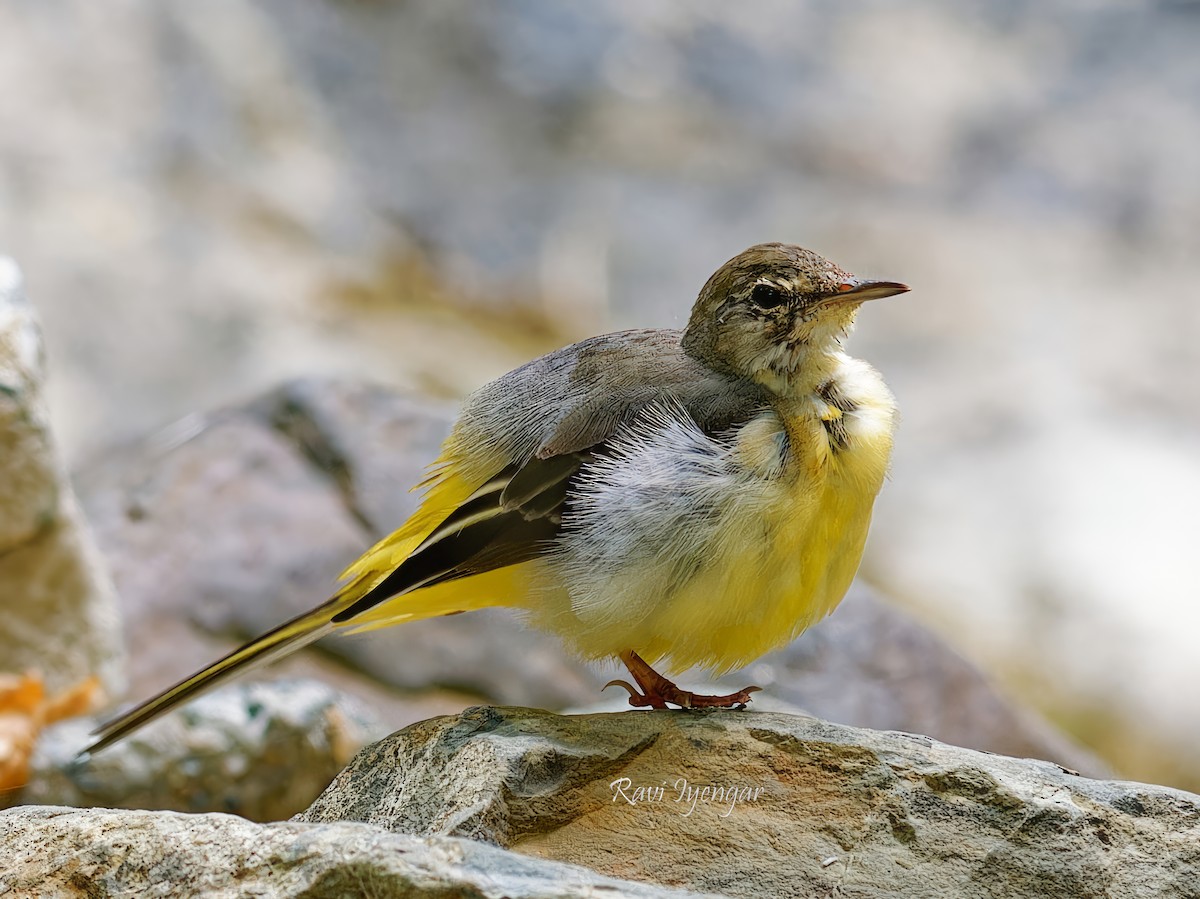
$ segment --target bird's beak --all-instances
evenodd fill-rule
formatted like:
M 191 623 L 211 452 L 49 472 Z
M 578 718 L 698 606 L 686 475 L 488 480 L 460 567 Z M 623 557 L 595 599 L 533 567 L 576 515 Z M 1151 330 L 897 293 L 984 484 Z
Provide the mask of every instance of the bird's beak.
M 836 294 L 828 298 L 826 302 L 839 302 L 843 301 L 860 302 L 888 297 L 907 292 L 912 288 L 902 283 L 887 281 L 879 281 L 856 278 L 851 277 L 841 282 L 838 286 Z

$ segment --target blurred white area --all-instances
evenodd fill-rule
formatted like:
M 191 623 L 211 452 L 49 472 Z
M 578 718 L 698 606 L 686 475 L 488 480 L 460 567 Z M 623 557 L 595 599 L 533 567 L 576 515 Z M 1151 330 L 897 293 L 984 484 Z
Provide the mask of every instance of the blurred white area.
M 1118 724 L 1100 738 L 1130 773 L 1200 783 L 1199 656 L 1200 590 L 1193 560 L 1200 486 L 1200 2 L 944 0 L 729 4 L 715 0 L 403 4 L 326 0 L 18 1 L 0 8 L 0 249 L 20 262 L 47 329 L 58 431 L 72 457 L 301 373 L 343 372 L 458 394 L 555 344 L 608 328 L 681 323 L 700 284 L 719 263 L 752 242 L 775 239 L 805 243 L 857 272 L 910 282 L 914 293 L 866 309 L 852 349 L 883 370 L 904 412 L 892 482 L 881 499 L 864 573 L 940 628 L 965 651 L 1046 707 L 1100 709 Z M 1173 758 L 1166 768 L 1145 767 L 1138 750 Z

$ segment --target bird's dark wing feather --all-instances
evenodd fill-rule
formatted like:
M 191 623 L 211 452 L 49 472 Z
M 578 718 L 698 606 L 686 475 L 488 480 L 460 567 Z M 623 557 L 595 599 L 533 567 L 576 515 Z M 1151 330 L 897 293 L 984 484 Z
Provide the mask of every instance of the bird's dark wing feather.
M 394 595 L 528 561 L 538 556 L 557 535 L 570 478 L 581 466 L 589 454 L 573 453 L 544 460 L 531 458 L 524 466 L 511 465 L 446 518 L 397 568 L 366 594 L 332 618 L 334 625 L 344 623 Z

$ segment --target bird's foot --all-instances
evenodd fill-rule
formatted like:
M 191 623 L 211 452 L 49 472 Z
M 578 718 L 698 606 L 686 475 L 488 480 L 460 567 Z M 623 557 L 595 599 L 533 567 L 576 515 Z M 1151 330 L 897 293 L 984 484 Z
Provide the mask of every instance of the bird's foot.
M 744 708 L 751 700 L 751 693 L 761 690 L 759 686 L 749 686 L 735 693 L 719 696 L 693 693 L 682 689 L 668 682 L 669 689 L 658 692 L 652 691 L 640 692 L 627 681 L 617 679 L 607 683 L 603 689 L 614 685 L 623 687 L 630 693 L 629 704 L 634 707 L 669 708 L 668 703 L 687 709 L 712 708 Z
M 751 694 L 762 689 L 756 686 L 750 686 L 731 694 L 718 696 L 698 694 L 683 690 L 653 669 L 633 651 L 626 651 L 619 656 L 637 683 L 637 688 L 623 680 L 614 680 L 605 685 L 605 689 L 613 685 L 621 686 L 629 692 L 629 704 L 634 707 L 645 707 L 665 709 L 671 704 L 687 709 L 712 708 L 744 708 L 751 700 Z

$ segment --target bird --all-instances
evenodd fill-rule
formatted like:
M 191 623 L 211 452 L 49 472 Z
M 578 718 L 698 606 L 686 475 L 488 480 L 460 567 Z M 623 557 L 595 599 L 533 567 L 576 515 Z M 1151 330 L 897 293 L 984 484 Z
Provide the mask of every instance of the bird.
M 684 329 L 629 330 L 593 337 L 528 362 L 471 394 L 421 485 L 425 497 L 408 521 L 349 565 L 331 599 L 271 630 L 101 727 L 82 756 L 101 751 L 169 710 L 249 669 L 282 657 L 336 630 L 355 632 L 496 606 L 519 609 L 530 625 L 552 632 L 583 660 L 620 660 L 633 680 L 609 681 L 629 692 L 629 705 L 640 708 L 745 708 L 757 686 L 720 696 L 683 691 L 657 668 L 678 672 L 699 666 L 717 675 L 737 669 L 788 642 L 835 609 L 859 567 L 874 503 L 887 474 L 896 420 L 896 401 L 877 370 L 843 351 L 862 303 L 910 291 L 904 283 L 856 277 L 811 250 L 778 242 L 749 247 L 722 265 L 702 286 Z

